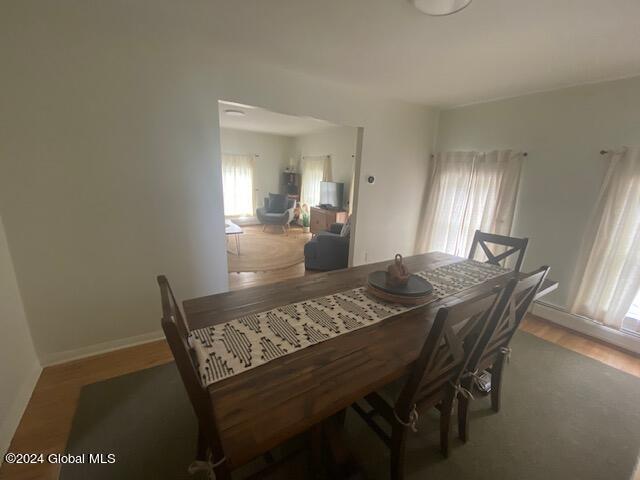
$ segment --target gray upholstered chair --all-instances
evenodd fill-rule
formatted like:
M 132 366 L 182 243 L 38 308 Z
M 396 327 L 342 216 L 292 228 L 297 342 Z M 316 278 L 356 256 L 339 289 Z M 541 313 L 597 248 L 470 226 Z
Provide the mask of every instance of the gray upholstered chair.
M 343 223 L 333 223 L 328 231 L 321 232 L 304 245 L 305 269 L 326 271 L 347 268 L 348 263 L 350 234 L 340 235 L 343 228 Z
M 289 199 L 285 194 L 271 194 L 270 192 L 269 197 L 264 197 L 264 206 L 257 209 L 256 214 L 260 223 L 264 225 L 263 230 L 269 225 L 273 225 L 280 226 L 284 233 L 294 218 L 295 203 L 295 199 Z M 279 203 L 281 205 L 274 205 Z

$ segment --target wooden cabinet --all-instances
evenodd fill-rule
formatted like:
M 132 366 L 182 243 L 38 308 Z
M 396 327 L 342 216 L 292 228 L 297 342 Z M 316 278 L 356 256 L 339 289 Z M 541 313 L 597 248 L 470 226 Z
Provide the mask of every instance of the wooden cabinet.
M 320 232 L 329 230 L 329 227 L 334 223 L 345 223 L 347 219 L 348 214 L 346 211 L 332 210 L 328 210 L 315 207 L 310 207 L 310 229 L 312 233 L 316 234 Z

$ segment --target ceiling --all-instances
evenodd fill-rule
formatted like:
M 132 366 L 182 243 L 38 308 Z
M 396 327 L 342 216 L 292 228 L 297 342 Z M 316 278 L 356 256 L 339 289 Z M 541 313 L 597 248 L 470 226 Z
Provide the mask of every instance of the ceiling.
M 432 17 L 422 14 L 407 0 L 216 0 L 211 2 L 195 2 L 189 14 L 195 22 L 204 24 L 215 43 L 273 64 L 376 92 L 386 97 L 442 106 L 452 106 L 640 74 L 640 0 L 474 0 L 468 8 L 452 16 Z
M 308 117 L 302 117 L 276 113 L 262 108 L 224 101 L 219 101 L 219 110 L 220 124 L 221 128 L 227 128 L 273 134 L 287 136 L 295 136 L 307 134 L 323 130 L 336 125 L 326 121 Z M 245 116 L 231 116 L 224 111 L 230 109 L 245 112 Z

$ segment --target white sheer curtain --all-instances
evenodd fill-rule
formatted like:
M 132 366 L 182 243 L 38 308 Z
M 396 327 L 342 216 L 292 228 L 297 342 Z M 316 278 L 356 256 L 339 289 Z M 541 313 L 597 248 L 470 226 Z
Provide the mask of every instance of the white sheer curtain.
M 222 174 L 224 206 L 224 212 L 225 216 L 250 216 L 254 214 L 254 206 L 253 167 L 254 159 L 253 155 L 222 154 Z
M 591 221 L 585 236 L 576 276 L 579 285 L 575 294 L 571 311 L 603 323 L 613 328 L 620 329 L 627 313 L 640 288 L 640 148 L 625 148 L 608 154 L 609 165 Z
M 508 150 L 487 153 L 469 152 L 450 152 L 437 154 L 432 160 L 425 214 L 423 218 L 417 245 L 417 251 L 441 251 L 460 256 L 467 256 L 476 229 L 508 236 L 511 232 L 522 164 L 522 154 Z
M 331 157 L 328 155 L 322 155 L 320 156 L 303 156 L 301 161 L 302 169 L 301 192 L 301 202 L 310 206 L 317 206 L 320 202 L 320 181 L 331 181 L 332 177 L 331 168 Z

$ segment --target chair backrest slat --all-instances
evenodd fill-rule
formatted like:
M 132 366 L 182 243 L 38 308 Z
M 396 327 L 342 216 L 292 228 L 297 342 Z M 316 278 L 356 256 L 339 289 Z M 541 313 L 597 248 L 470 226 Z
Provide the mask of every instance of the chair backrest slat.
M 544 266 L 518 281 L 508 301 L 500 315 L 495 317 L 492 323 L 488 327 L 476 350 L 470 360 L 467 369 L 474 372 L 478 367 L 491 362 L 500 352 L 502 348 L 508 347 L 520 324 L 537 294 L 549 271 L 549 267 Z
M 399 396 L 395 407 L 396 411 L 402 418 L 406 418 L 413 404 L 436 399 L 444 390 L 458 384 L 468 362 L 487 326 L 491 317 L 497 315 L 499 309 L 504 309 L 511 292 L 507 290 L 509 285 L 515 285 L 514 280 L 505 285 L 506 278 L 502 278 L 500 285 L 489 287 L 474 297 L 450 306 L 445 306 L 439 309 L 422 349 Z
M 528 242 L 528 238 L 518 238 L 483 232 L 476 229 L 468 258 L 475 259 L 477 248 L 479 245 L 488 260 L 485 262 L 495 265 L 500 265 L 502 261 L 513 255 L 517 255 L 514 270 L 520 271 Z M 499 253 L 493 253 L 487 244 L 497 245 L 501 247 L 510 247 Z
M 224 458 L 224 454 L 211 398 L 201 382 L 194 353 L 189 344 L 188 338 L 189 332 L 188 326 L 174 297 L 172 290 L 166 277 L 162 275 L 157 277 L 157 281 L 160 288 L 162 305 L 162 317 L 161 324 L 181 377 L 195 413 L 198 419 L 200 430 L 205 436 L 214 453 L 214 459 Z

